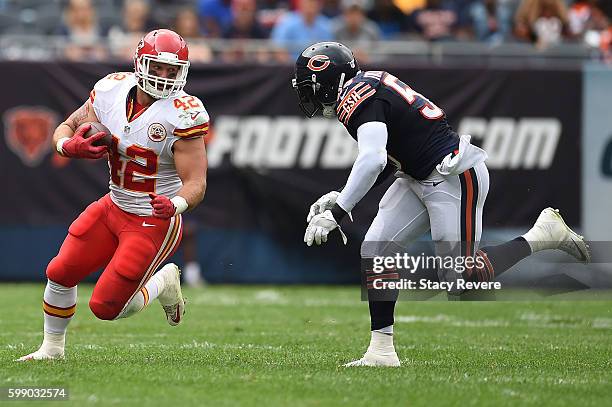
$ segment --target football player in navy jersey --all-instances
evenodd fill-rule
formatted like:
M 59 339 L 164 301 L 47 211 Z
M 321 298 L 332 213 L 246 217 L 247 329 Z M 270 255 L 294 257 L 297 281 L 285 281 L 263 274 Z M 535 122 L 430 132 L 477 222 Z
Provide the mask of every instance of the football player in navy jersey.
M 485 151 L 470 143 L 470 136 L 457 134 L 449 125 L 444 110 L 391 74 L 383 71 L 361 71 L 350 49 L 336 42 L 321 42 L 309 46 L 298 57 L 292 82 L 298 96 L 300 107 L 310 118 L 320 111 L 327 118 L 337 117 L 358 144 L 358 155 L 345 185 L 340 192 L 332 191 L 322 196 L 311 206 L 304 241 L 309 246 L 326 242 L 329 235 L 373 186 L 393 174 L 396 178 L 379 203 L 379 208 L 361 247 L 361 257 L 366 260 L 403 251 L 417 238 L 430 230 L 438 256 L 470 256 L 477 260 L 475 268 L 459 273 L 455 270 L 438 270 L 438 280 L 446 282 L 466 281 L 481 282 L 490 281 L 519 261 L 535 252 L 550 249 L 559 249 L 584 262 L 590 261 L 590 253 L 584 239 L 567 227 L 557 209 L 547 208 L 543 210 L 532 228 L 522 236 L 500 245 L 478 248 L 482 230 L 482 212 L 489 188 L 489 176 L 485 161 L 487 157 Z M 374 301 L 373 291 L 368 289 L 371 326 L 371 344 L 363 357 L 344 366 L 400 366 L 393 342 L 393 330 L 395 301 Z M 394 269 L 377 274 L 376 279 L 392 281 L 398 277 Z M 450 295 L 461 295 L 463 290 L 451 290 Z

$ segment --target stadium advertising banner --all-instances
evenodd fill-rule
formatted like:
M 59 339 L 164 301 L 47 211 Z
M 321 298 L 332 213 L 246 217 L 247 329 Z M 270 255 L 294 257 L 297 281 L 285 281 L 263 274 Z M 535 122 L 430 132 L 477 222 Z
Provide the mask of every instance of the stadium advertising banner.
M 220 254 L 209 266 L 221 273 L 227 271 L 227 264 L 240 265 L 241 256 L 255 255 L 258 260 L 249 262 L 249 275 L 227 277 L 224 281 L 260 281 L 257 276 L 270 276 L 270 270 L 295 265 L 297 281 L 308 274 L 308 281 L 319 281 L 305 270 L 304 257 L 321 257 L 304 252 L 302 237 L 309 205 L 322 194 L 343 185 L 356 153 L 356 144 L 337 121 L 320 118 L 307 119 L 300 112 L 290 83 L 292 68 L 283 66 L 232 66 L 191 67 L 186 91 L 200 97 L 211 115 L 211 130 L 207 144 L 209 163 L 208 189 L 205 202 L 187 217 L 219 236 L 235 236 L 238 232 L 249 244 L 239 257 L 231 251 L 237 247 L 209 242 Z M 473 141 L 488 152 L 491 184 L 484 215 L 485 227 L 523 227 L 532 223 L 541 209 L 547 206 L 562 207 L 565 219 L 572 225 L 580 225 L 580 201 L 582 73 L 578 70 L 531 70 L 387 66 L 374 68 L 388 70 L 444 109 L 456 130 L 473 136 Z M 0 112 L 3 122 L 0 144 L 0 171 L 5 199 L 0 200 L 0 224 L 4 227 L 42 227 L 68 224 L 88 203 L 107 193 L 108 171 L 106 163 L 64 159 L 51 152 L 50 137 L 56 125 L 84 102 L 96 81 L 110 72 L 131 69 L 126 66 L 60 63 L 54 64 L 1 62 L 0 79 L 5 96 L 0 101 Z M 334 253 L 334 263 L 323 267 L 333 271 L 326 281 L 359 281 L 358 245 L 375 213 L 377 201 L 385 190 L 380 186 L 354 211 L 355 223 L 346 226 L 350 245 L 331 244 L 326 250 Z M 50 253 L 57 249 L 58 241 L 52 240 Z

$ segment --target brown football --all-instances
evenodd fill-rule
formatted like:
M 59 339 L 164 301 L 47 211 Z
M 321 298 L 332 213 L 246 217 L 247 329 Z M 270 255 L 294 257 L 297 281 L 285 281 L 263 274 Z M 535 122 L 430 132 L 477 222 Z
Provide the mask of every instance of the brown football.
M 91 125 L 91 129 L 86 133 L 84 134 L 83 138 L 88 138 L 99 132 L 104 132 L 105 136 L 96 142 L 95 141 L 94 146 L 103 146 L 105 145 L 110 147 L 112 140 L 112 136 L 110 131 L 107 127 L 102 124 L 98 122 L 89 122 L 84 124 L 80 126 L 83 126 L 89 124 Z

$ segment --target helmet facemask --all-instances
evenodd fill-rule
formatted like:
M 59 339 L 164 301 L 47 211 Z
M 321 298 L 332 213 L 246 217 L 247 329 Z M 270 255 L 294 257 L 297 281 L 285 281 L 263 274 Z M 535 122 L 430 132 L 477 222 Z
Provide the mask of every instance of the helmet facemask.
M 159 99 L 169 98 L 178 94 L 185 86 L 190 61 L 180 60 L 176 54 L 164 52 L 160 52 L 158 56 L 146 54 L 137 57 L 135 61 L 135 72 L 137 79 L 137 84 L 139 88 L 154 98 Z M 155 62 L 164 64 L 173 65 L 178 67 L 176 78 L 165 78 L 150 73 L 150 63 Z
M 301 109 L 308 117 L 312 117 L 322 108 L 322 104 L 319 102 L 315 96 L 317 89 L 317 85 L 321 85 L 315 83 L 310 80 L 302 81 L 298 83 L 295 77 L 292 81 L 292 85 L 298 96 L 299 101 L 299 105 Z
M 324 117 L 333 119 L 336 115 L 335 107 L 339 96 L 342 90 L 344 83 L 345 74 L 342 73 L 337 84 L 331 85 L 324 87 L 317 80 L 316 74 L 312 74 L 311 78 L 302 81 L 298 83 L 296 78 L 292 79 L 292 84 L 298 95 L 299 101 L 299 105 L 302 110 L 308 117 L 313 117 L 320 109 Z

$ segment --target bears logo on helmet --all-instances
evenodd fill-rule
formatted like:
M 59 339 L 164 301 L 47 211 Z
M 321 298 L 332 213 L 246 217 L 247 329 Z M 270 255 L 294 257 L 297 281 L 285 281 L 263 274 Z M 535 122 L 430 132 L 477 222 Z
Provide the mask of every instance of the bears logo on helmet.
M 312 57 L 309 59 L 307 66 L 310 70 L 317 72 L 325 70 L 330 64 L 329 56 L 325 55 L 316 55 Z M 315 65 L 315 63 L 318 63 L 321 62 L 321 64 Z

